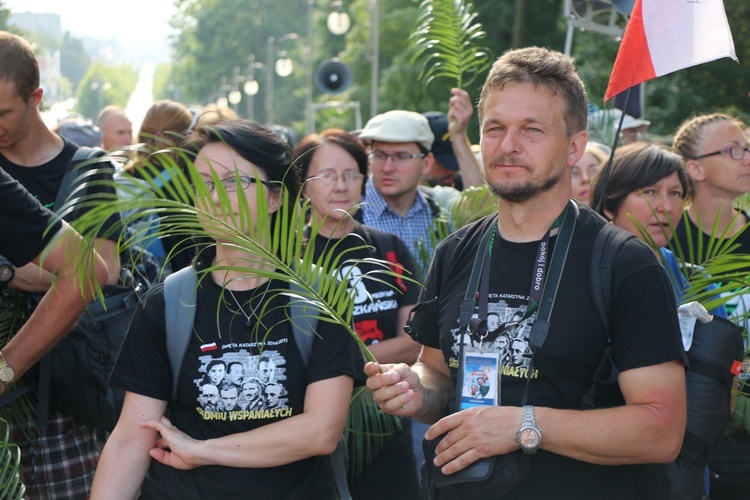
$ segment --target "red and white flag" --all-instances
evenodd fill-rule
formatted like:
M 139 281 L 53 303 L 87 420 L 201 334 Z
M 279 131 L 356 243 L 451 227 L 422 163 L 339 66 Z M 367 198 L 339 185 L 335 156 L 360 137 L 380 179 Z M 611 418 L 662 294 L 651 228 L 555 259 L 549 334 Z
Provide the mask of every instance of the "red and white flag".
M 722 0 L 636 0 L 621 43 L 605 95 L 605 102 L 617 94 L 644 81 L 685 68 L 725 57 L 730 57 L 737 60 L 729 26 Z
M 217 350 L 218 348 L 217 344 L 214 341 L 213 343 L 209 343 L 201 345 L 200 348 L 203 353 Z

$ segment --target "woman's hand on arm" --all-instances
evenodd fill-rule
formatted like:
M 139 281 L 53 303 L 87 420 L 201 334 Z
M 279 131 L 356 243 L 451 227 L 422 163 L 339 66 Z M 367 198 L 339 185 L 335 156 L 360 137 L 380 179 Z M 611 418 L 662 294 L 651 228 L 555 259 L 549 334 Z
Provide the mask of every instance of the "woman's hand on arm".
M 144 423 L 144 427 L 162 434 L 157 446 L 150 451 L 151 456 L 163 464 L 182 469 L 187 469 L 207 465 L 219 465 L 233 467 L 260 468 L 276 467 L 319 455 L 329 455 L 336 449 L 346 421 L 354 380 L 344 375 L 311 383 L 307 388 L 303 413 L 248 431 L 203 441 L 192 439 L 176 428 L 166 419 L 155 420 Z
M 153 429 L 141 426 L 141 422 L 157 419 L 163 416 L 167 406 L 167 402 L 132 393 L 126 392 L 122 413 L 114 430 L 107 441 L 98 465 L 92 488 L 91 500 L 131 499 L 135 498 L 148 469 L 151 458 L 148 453 L 155 445 L 158 435 Z

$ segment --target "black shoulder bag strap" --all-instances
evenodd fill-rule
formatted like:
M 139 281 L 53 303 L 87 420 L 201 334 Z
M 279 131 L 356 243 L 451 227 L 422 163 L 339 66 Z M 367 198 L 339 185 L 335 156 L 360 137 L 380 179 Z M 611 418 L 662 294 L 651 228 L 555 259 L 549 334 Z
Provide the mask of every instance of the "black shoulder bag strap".
M 459 368 L 458 373 L 459 381 L 462 377 L 460 363 L 462 362 L 464 354 L 464 343 L 461 337 L 466 334 L 470 324 L 475 331 L 483 327 L 481 322 L 475 325 L 471 324 L 472 317 L 475 308 L 481 272 L 485 265 L 486 259 L 491 257 L 488 251 L 489 243 L 496 231 L 498 216 L 493 216 L 483 235 L 477 250 L 465 296 L 459 311 Z M 457 389 L 455 392 L 455 410 L 460 409 L 461 399 L 461 391 Z M 456 387 L 460 387 L 459 383 Z
M 521 406 L 525 406 L 528 393 L 528 388 L 534 369 L 534 360 L 536 352 L 540 349 L 546 340 L 550 327 L 550 319 L 552 311 L 572 240 L 579 212 L 578 207 L 574 201 L 570 199 L 559 231 L 556 244 L 552 254 L 548 276 L 545 282 L 538 311 L 529 335 L 529 342 L 531 349 L 531 355 L 525 388 L 522 397 Z

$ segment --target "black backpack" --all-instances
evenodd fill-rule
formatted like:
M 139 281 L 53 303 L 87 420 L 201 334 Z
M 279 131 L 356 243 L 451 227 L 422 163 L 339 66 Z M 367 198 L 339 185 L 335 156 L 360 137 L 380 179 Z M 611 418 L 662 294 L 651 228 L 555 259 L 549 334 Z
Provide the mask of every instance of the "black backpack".
M 686 499 L 700 498 L 705 489 L 705 467 L 723 437 L 726 426 L 731 418 L 730 406 L 732 386 L 737 364 L 743 357 L 744 349 L 741 331 L 732 321 L 715 316 L 707 324 L 697 320 L 694 327 L 692 345 L 686 355 L 689 367 L 686 373 L 688 421 L 681 450 L 676 460 L 660 467 L 659 473 L 668 479 L 670 486 L 669 499 Z M 592 297 L 594 301 L 594 308 L 608 336 L 608 345 L 590 391 L 583 399 L 582 406 L 586 408 L 594 408 L 594 393 L 597 383 L 611 384 L 615 382 L 619 372 L 612 359 L 612 345 L 610 316 L 613 280 L 612 267 L 616 254 L 625 242 L 635 236 L 616 228 L 611 224 L 606 224 L 599 232 L 593 246 L 590 273 Z
M 109 386 L 108 379 L 139 302 L 139 296 L 145 290 L 144 281 L 136 280 L 128 286 L 106 285 L 103 289 L 103 304 L 98 298 L 88 305 L 71 331 L 39 362 L 38 416 L 38 426 L 46 427 L 49 408 L 54 408 L 65 414 L 77 417 L 87 424 L 102 430 L 112 430 L 120 413 L 124 397 L 124 391 Z M 64 177 L 55 202 L 55 209 L 59 210 L 74 191 L 76 197 L 85 195 L 87 188 L 87 174 L 95 170 L 113 171 L 111 163 L 95 161 L 106 153 L 100 148 L 80 147 L 76 152 Z

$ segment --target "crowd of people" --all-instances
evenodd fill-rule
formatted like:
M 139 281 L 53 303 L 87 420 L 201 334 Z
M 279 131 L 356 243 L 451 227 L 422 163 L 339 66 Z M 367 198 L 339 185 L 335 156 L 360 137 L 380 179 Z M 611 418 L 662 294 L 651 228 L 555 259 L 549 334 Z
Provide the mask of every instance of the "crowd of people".
M 110 378 L 111 385 L 127 392 L 117 427 L 106 437 L 73 416 L 52 410 L 46 427 L 30 434 L 16 424 L 12 437 L 20 445 L 28 498 L 206 498 L 251 492 L 259 498 L 339 498 L 345 495 L 329 460 L 353 414 L 349 404 L 355 387 L 364 386 L 370 418 L 380 417 L 393 430 L 368 454 L 352 453 L 345 459 L 351 498 L 465 498 L 476 493 L 482 482 L 445 485 L 438 479 L 472 476 L 481 463 L 520 472 L 500 498 L 669 498 L 670 483 L 656 472 L 680 453 L 687 422 L 686 358 L 676 308 L 692 295 L 683 264 L 706 265 L 705 252 L 729 240 L 728 251 L 744 257 L 750 252 L 750 216 L 735 203 L 750 191 L 750 152 L 745 124 L 718 112 L 689 118 L 675 132 L 673 145 L 644 141 L 647 120 L 630 119 L 617 150 L 589 139 L 586 89 L 569 56 L 537 47 L 510 50 L 494 62 L 477 101 L 480 143 L 472 147 L 467 130 L 476 109 L 465 90 L 452 89 L 446 112 L 391 110 L 373 117 L 356 133 L 330 128 L 300 138 L 213 107 L 197 112 L 171 99 L 154 102 L 133 138 L 133 125 L 120 107 L 106 106 L 92 125 L 69 120 L 50 130 L 40 118 L 39 68 L 32 48 L 22 37 L 0 32 L 0 185 L 0 223 L 5 230 L 0 252 L 13 265 L 9 280 L 0 273 L 0 302 L 14 293 L 43 296 L 23 327 L 0 352 L 0 395 L 23 374 L 34 384 L 34 363 L 64 335 L 99 286 L 121 283 L 121 220 L 139 237 L 127 239 L 156 262 L 155 282 L 187 269 L 205 277 L 197 285 L 194 326 L 176 381 L 170 363 L 164 286 L 157 282 L 142 298 Z M 78 146 L 98 146 L 109 152 L 115 165 L 95 192 L 127 197 L 152 197 L 155 179 L 169 185 L 169 170 L 155 169 L 154 154 L 179 150 L 180 167 L 191 171 L 202 237 L 192 240 L 147 230 L 159 225 L 158 215 L 112 214 L 97 235 L 85 289 L 76 282 L 70 256 L 81 237 L 70 226 L 83 210 L 60 222 L 51 214 L 65 173 Z M 274 261 L 241 248 L 209 222 L 217 217 L 279 257 L 285 250 L 275 238 L 295 228 L 294 201 L 308 205 L 305 232 L 313 259 L 348 285 L 353 301 L 352 328 L 377 361 L 366 363 L 353 337 L 330 316 L 319 320 L 309 358 L 295 339 L 287 282 L 271 275 Z M 614 257 L 610 326 L 600 324 L 588 275 L 595 239 L 607 223 L 634 234 Z M 466 188 L 484 186 L 497 198 L 494 213 L 459 228 L 450 213 Z M 732 299 L 710 311 L 744 326 L 750 294 L 734 293 Z M 593 383 L 597 390 L 593 408 L 583 412 L 581 401 Z M 596 382 L 602 363 L 611 367 L 611 384 Z M 381 270 L 380 260 L 392 270 L 378 279 L 362 279 Z M 249 207 L 249 219 L 226 217 Z M 435 446 L 424 457 L 421 438 Z M 258 233 L 269 218 L 271 237 Z M 712 489 L 708 478 L 696 498 Z

